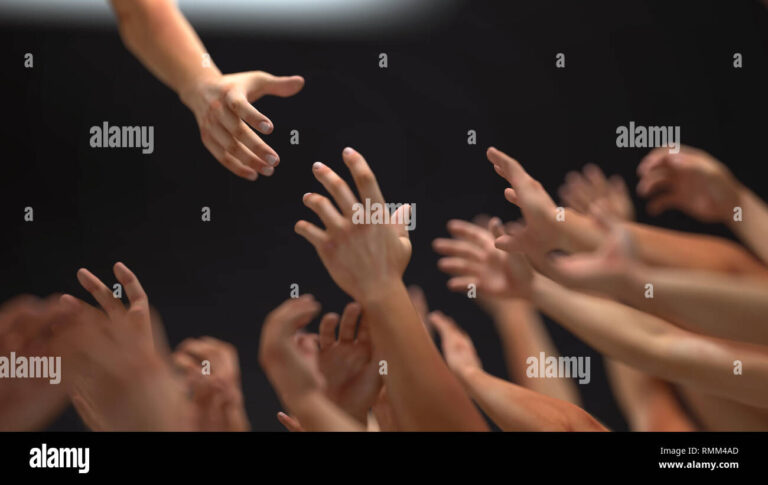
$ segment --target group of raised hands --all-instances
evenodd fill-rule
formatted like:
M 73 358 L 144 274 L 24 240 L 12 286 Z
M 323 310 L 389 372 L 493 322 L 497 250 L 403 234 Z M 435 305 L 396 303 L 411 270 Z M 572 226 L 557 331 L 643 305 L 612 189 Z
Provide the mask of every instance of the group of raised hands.
M 310 192 L 301 198 L 322 224 L 299 220 L 294 230 L 312 244 L 332 279 L 352 300 L 342 312 L 322 315 L 316 334 L 304 330 L 321 312 L 321 304 L 308 294 L 286 300 L 264 318 L 259 345 L 259 360 L 285 410 L 276 417 L 290 431 L 437 430 L 489 430 L 484 414 L 503 431 L 601 431 L 607 428 L 581 408 L 577 383 L 569 378 L 539 379 L 526 374 L 530 356 L 558 355 L 539 316 L 540 311 L 606 356 L 609 380 L 632 430 L 768 429 L 768 237 L 768 206 L 734 178 L 724 165 L 700 150 L 684 147 L 678 155 L 662 147 L 649 153 L 638 167 L 638 193 L 649 199 L 649 212 L 677 209 L 699 219 L 728 225 L 750 250 L 728 240 L 633 223 L 634 208 L 623 180 L 606 178 L 594 164 L 568 174 L 560 190 L 561 208 L 518 161 L 491 147 L 486 154 L 495 171 L 510 183 L 503 196 L 523 214 L 519 220 L 504 223 L 499 217 L 479 216 L 473 221 L 451 220 L 446 226 L 451 237 L 434 239 L 439 269 L 449 274 L 448 289 L 475 300 L 494 320 L 504 349 L 510 381 L 486 373 L 470 338 L 455 321 L 438 310 L 430 312 L 420 287 L 406 288 L 402 276 L 412 254 L 404 217 L 391 217 L 381 225 L 355 221 L 352 208 L 361 200 L 386 203 L 372 170 L 361 154 L 348 147 L 341 156 L 355 184 L 356 192 L 330 166 L 315 162 L 311 171 L 331 196 Z M 98 304 L 98 308 L 69 295 L 54 295 L 43 300 L 23 295 L 0 308 L 0 354 L 61 357 L 61 384 L 38 379 L 0 379 L 0 429 L 43 429 L 70 401 L 88 428 L 95 430 L 248 430 L 237 352 L 232 345 L 209 337 L 185 340 L 172 352 L 166 343 L 161 322 L 135 274 L 118 262 L 113 273 L 127 295 L 128 307 L 96 276 L 82 268 L 76 277 Z M 397 210 L 405 217 L 410 208 L 406 204 Z
M 661 147 L 650 152 L 639 165 L 637 193 L 647 199 L 650 216 L 673 208 L 701 221 L 726 225 L 745 246 L 720 238 L 658 228 L 634 222 L 635 210 L 623 179 L 606 177 L 594 164 L 566 175 L 557 203 L 518 161 L 491 147 L 486 154 L 494 170 L 510 184 L 502 195 L 521 212 L 521 219 L 507 222 L 481 214 L 472 221 L 452 220 L 446 225 L 450 237 L 434 239 L 439 269 L 449 274 L 448 288 L 475 301 L 494 320 L 506 358 L 509 381 L 486 373 L 469 336 L 447 314 L 429 310 L 422 289 L 404 286 L 403 274 L 412 254 L 406 225 L 411 209 L 405 204 L 381 224 L 362 223 L 354 217 L 356 203 L 387 204 L 372 170 L 362 155 L 349 147 L 341 154 L 357 191 L 329 166 L 316 162 L 311 171 L 329 194 L 307 193 L 301 200 L 322 222 L 297 221 L 295 231 L 313 246 L 332 279 L 353 301 L 341 312 L 322 315 L 316 335 L 305 330 L 322 308 L 310 294 L 287 300 L 265 317 L 258 349 L 260 362 L 285 410 L 276 417 L 289 431 L 422 430 L 490 430 L 487 417 L 503 430 L 606 430 L 605 426 L 580 407 L 580 394 L 573 378 L 532 378 L 527 371 L 530 357 L 558 355 L 539 313 L 560 324 L 606 357 L 609 382 L 632 430 L 767 430 L 768 418 L 768 205 L 739 182 L 722 163 L 702 151 L 683 146 L 678 154 Z M 15 298 L 0 307 L 0 357 L 0 375 L 7 377 L 24 360 L 26 376 L 46 370 L 57 378 L 0 378 L 0 430 L 42 430 L 71 403 L 89 430 L 249 430 L 236 347 L 211 337 L 184 340 L 174 351 L 168 347 L 161 322 L 134 272 L 117 262 L 113 273 L 127 296 L 128 306 L 96 276 L 82 268 L 76 276 L 97 307 L 69 295 Z M 293 96 L 305 83 L 300 76 L 278 77 L 260 71 L 221 75 L 193 30 L 171 1 L 111 0 L 125 45 L 194 112 L 204 146 L 225 167 L 246 180 L 272 175 L 281 158 L 260 136 L 274 132 L 273 122 L 250 104 L 264 95 Z

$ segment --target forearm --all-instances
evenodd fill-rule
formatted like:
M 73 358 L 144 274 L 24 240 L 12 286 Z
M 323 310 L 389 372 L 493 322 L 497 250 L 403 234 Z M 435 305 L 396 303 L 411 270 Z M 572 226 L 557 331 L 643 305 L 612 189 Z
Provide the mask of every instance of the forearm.
M 487 374 L 481 368 L 470 368 L 457 374 L 470 395 L 490 418 L 504 431 L 603 431 L 606 429 L 586 412 L 570 403 L 540 394 Z
M 676 398 L 669 385 L 659 379 L 646 374 L 615 360 L 605 359 L 607 375 L 618 404 L 627 420 L 631 431 L 695 431 L 695 427 Z
M 288 407 L 292 415 L 296 417 L 306 431 L 365 431 L 365 427 L 331 402 L 328 398 L 319 391 L 312 391 L 289 400 Z
M 182 97 L 198 83 L 205 80 L 218 78 L 221 74 L 211 60 L 205 56 L 205 48 L 194 30 L 172 0 L 111 0 L 118 20 L 121 37 L 126 46 L 156 77 Z
M 495 305 L 492 316 L 501 340 L 509 375 L 512 380 L 527 388 L 544 395 L 576 404 L 580 404 L 579 394 L 575 384 L 570 379 L 532 379 L 528 377 L 526 372 L 527 368 L 526 360 L 531 356 L 538 356 L 542 352 L 549 356 L 557 356 L 558 352 L 539 315 L 529 302 L 521 299 L 505 299 Z
M 401 426 L 406 430 L 488 430 L 485 422 L 444 362 L 428 334 L 409 298 L 407 291 L 400 281 L 380 287 L 376 294 L 361 302 L 365 318 L 369 318 L 372 341 L 378 353 L 387 363 L 387 372 L 384 377 L 389 400 Z
M 732 273 L 756 274 L 764 277 L 768 276 L 768 270 L 747 251 L 736 244 L 723 238 L 681 232 L 635 223 L 625 223 L 630 232 L 637 258 L 644 263 L 654 266 L 686 268 L 693 268 Z
M 718 337 L 758 344 L 768 344 L 768 282 L 761 279 L 742 277 L 704 271 L 667 269 L 639 266 L 620 278 L 625 280 L 612 285 L 616 296 L 639 309 L 656 315 L 692 331 Z M 650 283 L 653 287 L 652 299 L 646 296 L 646 287 Z
M 694 386 L 701 390 L 757 406 L 768 407 L 768 391 L 763 384 L 768 377 L 768 358 L 766 352 L 735 343 L 716 340 L 686 331 L 666 321 L 616 302 L 567 289 L 538 274 L 533 283 L 533 302 L 542 311 L 606 356 L 619 360 L 650 374 L 675 383 Z M 737 361 L 750 371 L 734 377 L 734 368 Z
M 768 205 L 754 193 L 745 187 L 742 187 L 739 192 L 739 202 L 742 212 L 740 220 L 734 220 L 733 215 L 726 220 L 726 224 L 745 244 L 751 248 L 764 263 L 768 263 Z

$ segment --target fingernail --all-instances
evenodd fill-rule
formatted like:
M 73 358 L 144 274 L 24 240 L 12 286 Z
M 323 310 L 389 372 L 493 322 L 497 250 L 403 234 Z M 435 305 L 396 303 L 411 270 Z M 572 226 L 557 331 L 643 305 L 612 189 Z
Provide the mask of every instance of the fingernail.
M 356 152 L 350 147 L 346 147 L 345 149 L 344 147 L 343 153 L 347 155 L 351 155 Z
M 274 169 L 270 166 L 271 167 L 266 167 L 262 169 L 262 173 L 267 176 L 269 176 L 273 174 L 274 173 Z
M 302 198 L 304 200 L 309 196 L 312 194 L 309 192 L 308 192 L 304 194 Z
M 276 156 L 272 154 L 268 154 L 265 158 L 268 164 L 273 165 L 273 166 L 277 164 L 278 160 L 277 156 Z
M 259 130 L 263 132 L 267 132 L 270 131 L 271 127 L 271 124 L 265 121 L 264 121 L 260 123 L 259 124 Z
M 247 177 L 249 180 L 254 181 L 258 178 L 258 173 L 254 172 L 252 172 L 248 174 Z
M 318 161 L 313 163 L 313 170 L 317 170 L 325 166 L 324 165 L 324 164 Z

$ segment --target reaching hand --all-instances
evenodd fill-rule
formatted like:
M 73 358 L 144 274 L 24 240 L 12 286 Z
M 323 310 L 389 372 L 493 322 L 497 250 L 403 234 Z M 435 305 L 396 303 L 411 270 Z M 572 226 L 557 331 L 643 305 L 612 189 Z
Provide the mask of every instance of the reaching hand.
M 438 267 L 443 271 L 454 276 L 446 283 L 450 290 L 458 292 L 466 292 L 471 284 L 474 284 L 480 298 L 484 300 L 503 299 L 513 296 L 505 275 L 507 254 L 494 246 L 495 238 L 489 229 L 461 220 L 450 220 L 447 227 L 454 239 L 437 238 L 433 242 L 433 249 L 444 257 L 438 261 Z M 492 218 L 493 224 L 501 223 L 497 218 Z
M 303 202 L 318 215 L 325 226 L 324 230 L 305 220 L 297 221 L 295 231 L 309 241 L 315 248 L 326 268 L 337 285 L 356 301 L 363 303 L 394 282 L 399 282 L 410 258 L 411 246 L 406 229 L 410 209 L 409 205 L 402 205 L 390 216 L 382 195 L 373 173 L 363 157 L 351 148 L 346 148 L 343 153 L 344 161 L 352 175 L 362 200 L 361 204 L 345 182 L 330 168 L 317 161 L 313 166 L 313 173 L 332 196 L 339 209 L 326 197 L 319 194 L 309 193 L 304 195 Z M 371 211 L 382 211 L 385 223 L 368 223 L 361 213 L 367 207 L 372 207 Z
M 197 411 L 198 429 L 216 431 L 248 431 L 250 427 L 244 405 L 238 355 L 236 348 L 231 344 L 209 337 L 203 337 L 199 339 L 187 339 L 182 342 L 172 356 L 174 364 L 183 371 L 187 386 L 192 392 L 192 399 Z M 204 373 L 205 362 L 210 368 L 208 373 Z
M 251 180 L 256 180 L 259 174 L 270 176 L 279 162 L 279 155 L 261 139 L 253 130 L 265 135 L 272 133 L 274 126 L 271 121 L 250 104 L 266 95 L 289 97 L 298 93 L 304 85 L 304 80 L 301 76 L 278 77 L 262 71 L 251 71 L 214 77 L 200 82 L 182 91 L 181 96 L 182 100 L 193 112 L 199 126 L 203 144 L 220 163 L 236 175 Z
M 739 205 L 740 184 L 724 165 L 706 152 L 689 147 L 683 146 L 678 154 L 670 154 L 667 149 L 660 148 L 652 151 L 645 157 L 637 169 L 640 180 L 637 189 L 639 195 L 650 198 L 647 210 L 652 215 L 657 215 L 669 209 L 678 209 L 701 221 L 708 222 L 724 222 L 731 217 L 734 207 Z
M 65 381 L 76 409 L 88 426 L 97 430 L 151 431 L 194 429 L 191 409 L 184 394 L 183 386 L 173 375 L 168 364 L 155 350 L 145 328 L 138 325 L 131 310 L 110 318 L 97 309 L 69 295 L 63 295 L 60 301 L 69 308 L 70 316 L 55 332 L 54 345 L 63 362 Z M 145 294 L 129 291 L 129 298 L 147 299 Z
M 608 180 L 598 166 L 588 163 L 583 170 L 583 174 L 577 171 L 567 173 L 565 182 L 559 189 L 560 198 L 566 205 L 583 214 L 590 214 L 590 205 L 599 204 L 613 217 L 620 220 L 629 221 L 634 220 L 635 216 L 633 203 L 624 180 L 616 174 Z
M 378 372 L 378 364 L 373 358 L 369 332 L 366 323 L 362 319 L 355 337 L 355 328 L 362 308 L 356 303 L 349 303 L 345 309 L 340 320 L 338 315 L 334 313 L 326 314 L 320 322 L 319 331 L 319 369 L 325 379 L 326 386 L 325 394 L 342 409 L 362 423 L 366 424 L 368 412 L 377 398 L 382 385 L 382 380 Z M 340 326 L 337 339 L 335 335 L 336 325 Z
M 51 351 L 51 328 L 62 320 L 66 315 L 64 309 L 58 302 L 58 296 L 43 300 L 29 296 L 20 296 L 0 306 L 0 355 L 9 356 L 12 351 L 18 356 L 47 358 L 56 354 Z M 52 421 L 66 407 L 67 395 L 64 386 L 51 381 L 62 377 L 60 366 L 58 376 L 53 377 L 54 369 L 49 368 L 49 378 L 21 379 L 0 378 L 0 431 L 31 431 L 40 430 Z
M 82 287 L 88 291 L 100 305 L 112 322 L 124 321 L 136 331 L 142 344 L 147 346 L 147 350 L 155 348 L 152 322 L 150 308 L 147 296 L 135 274 L 122 263 L 118 262 L 114 265 L 113 270 L 118 281 L 124 289 L 130 303 L 127 309 L 124 305 L 102 281 L 85 268 L 81 268 L 77 273 L 77 277 Z
M 474 369 L 482 369 L 482 365 L 470 337 L 458 327 L 455 321 L 438 310 L 429 314 L 430 320 L 440 335 L 443 353 L 444 357 L 449 368 L 455 373 L 460 375 L 469 370 Z
M 487 155 L 496 171 L 511 184 L 512 188 L 506 188 L 504 194 L 506 199 L 520 208 L 525 221 L 509 225 L 508 235 L 514 237 L 506 239 L 503 247 L 499 247 L 509 252 L 520 251 L 525 253 L 539 270 L 546 272 L 549 252 L 567 249 L 566 235 L 563 231 L 563 222 L 558 222 L 556 218 L 557 207 L 540 183 L 531 177 L 517 161 L 494 148 L 488 148 Z
M 287 300 L 270 313 L 266 318 L 262 328 L 260 343 L 259 359 L 266 374 L 284 405 L 290 409 L 292 403 L 308 393 L 322 390 L 324 386 L 323 379 L 318 370 L 316 357 L 311 354 L 312 345 L 306 345 L 302 339 L 297 338 L 299 330 L 306 326 L 320 310 L 320 304 L 310 295 L 302 295 L 301 297 Z

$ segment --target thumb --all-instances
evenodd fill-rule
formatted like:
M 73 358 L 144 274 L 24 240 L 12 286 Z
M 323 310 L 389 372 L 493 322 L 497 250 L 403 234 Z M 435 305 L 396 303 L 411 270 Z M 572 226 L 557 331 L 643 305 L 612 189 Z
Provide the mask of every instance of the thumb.
M 409 239 L 407 228 L 408 226 L 415 227 L 415 221 L 412 219 L 415 215 L 415 209 L 409 204 L 403 204 L 396 209 L 392 214 L 390 218 L 394 223 L 398 236 Z M 414 224 L 411 224 L 412 220 Z
M 297 75 L 293 76 L 275 76 L 267 73 L 265 77 L 258 77 L 253 80 L 258 79 L 258 83 L 255 83 L 258 88 L 261 95 L 272 95 L 282 97 L 289 97 L 295 95 L 303 88 L 305 81 L 303 77 Z

